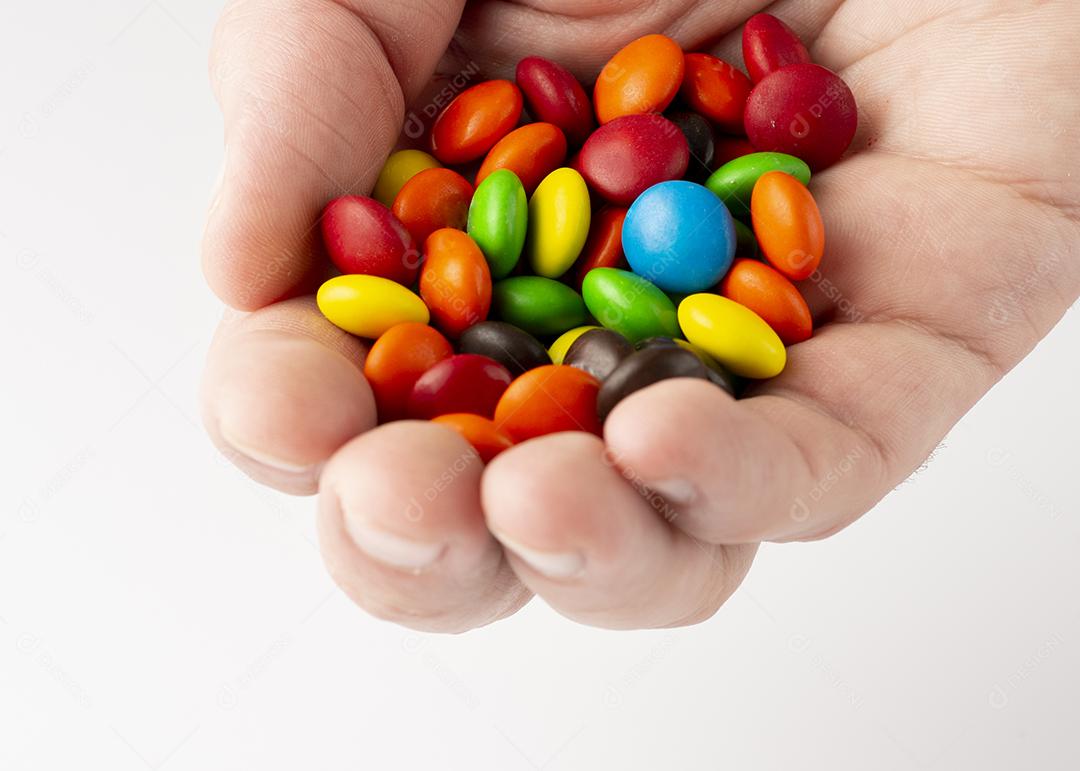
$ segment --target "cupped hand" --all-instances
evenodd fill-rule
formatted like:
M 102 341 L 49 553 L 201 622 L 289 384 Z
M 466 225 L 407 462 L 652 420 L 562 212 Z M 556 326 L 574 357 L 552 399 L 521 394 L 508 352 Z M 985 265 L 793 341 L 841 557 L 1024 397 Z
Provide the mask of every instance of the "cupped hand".
M 743 580 L 758 542 L 816 539 L 834 533 L 861 516 L 922 462 L 954 423 L 1052 328 L 1080 293 L 1080 69 L 1070 31 L 1080 28 L 1080 7 L 1072 0 L 1009 4 L 959 0 L 897 4 L 883 0 L 740 2 L 553 0 L 463 2 L 347 0 L 234 0 L 219 24 L 212 71 L 226 126 L 226 161 L 205 238 L 204 268 L 211 285 L 230 307 L 212 350 L 204 385 L 205 421 L 215 442 L 254 479 L 292 493 L 320 492 L 319 534 L 329 569 L 354 601 L 380 616 L 417 628 L 460 631 L 512 614 L 535 592 L 567 616 L 589 624 L 625 628 L 687 624 L 708 618 Z M 664 31 L 688 49 L 707 49 L 737 63 L 741 22 L 763 9 L 778 14 L 808 41 L 815 60 L 842 74 L 860 101 L 861 127 L 850 157 L 815 178 L 812 186 L 825 219 L 829 242 L 821 271 L 803 286 L 821 326 L 813 339 L 790 349 L 787 371 L 737 402 L 701 381 L 670 381 L 623 401 L 606 423 L 604 441 L 583 433 L 554 435 L 513 448 L 484 469 L 459 436 L 436 425 L 406 421 L 377 428 L 372 395 L 361 373 L 364 345 L 323 320 L 309 295 L 323 274 L 315 226 L 324 203 L 339 195 L 368 193 L 409 112 L 426 121 L 439 92 L 471 78 L 511 76 L 516 60 L 534 54 L 560 61 L 587 82 L 618 47 L 645 33 Z

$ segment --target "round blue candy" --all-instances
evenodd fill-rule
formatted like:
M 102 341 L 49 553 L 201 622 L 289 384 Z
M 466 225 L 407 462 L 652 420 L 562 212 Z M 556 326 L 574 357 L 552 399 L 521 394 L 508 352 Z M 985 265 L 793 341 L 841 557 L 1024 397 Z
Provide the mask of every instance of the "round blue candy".
M 623 246 L 626 257 L 633 270 L 667 292 L 693 293 L 712 289 L 729 270 L 734 258 L 737 240 L 733 218 L 723 202 L 705 186 L 685 181 L 670 181 L 658 184 L 646 190 L 629 209 L 623 228 Z

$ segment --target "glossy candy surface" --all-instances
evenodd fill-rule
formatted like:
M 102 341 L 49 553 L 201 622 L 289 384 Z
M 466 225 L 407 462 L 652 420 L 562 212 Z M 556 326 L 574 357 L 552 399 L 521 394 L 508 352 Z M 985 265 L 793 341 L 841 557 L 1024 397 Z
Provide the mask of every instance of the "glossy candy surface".
M 547 175 L 564 164 L 567 153 L 567 142 L 562 130 L 549 123 L 533 123 L 514 130 L 501 139 L 488 154 L 478 172 L 476 179 L 478 185 L 493 172 L 499 169 L 508 169 L 518 176 L 527 194 L 531 194 Z
M 755 86 L 747 103 L 745 122 L 746 134 L 758 150 L 784 152 L 801 158 L 816 172 L 837 162 L 850 145 L 857 129 L 858 113 L 854 96 L 845 82 L 830 70 L 815 64 L 804 63 L 789 66 L 772 73 Z
M 591 221 L 591 208 L 588 187 L 580 174 L 571 168 L 561 168 L 549 174 L 537 188 L 529 202 L 528 234 L 525 249 L 531 269 L 539 276 L 556 278 L 564 274 L 578 258 L 588 237 Z
M 681 90 L 683 100 L 696 112 L 711 120 L 723 131 L 730 134 L 743 134 L 745 106 L 752 87 L 750 79 L 732 65 L 714 56 L 702 53 L 691 53 L 685 55 L 685 75 Z
M 562 431 L 582 431 L 600 435 L 602 428 L 597 413 L 597 396 L 600 386 L 599 380 L 587 373 L 571 366 L 548 365 L 530 371 L 516 379 L 499 400 L 494 419 L 497 426 L 518 442 L 532 438 Z
M 766 322 L 749 309 L 724 297 L 705 293 L 692 295 L 683 300 L 678 309 L 680 326 L 688 341 L 698 346 L 735 375 L 757 379 L 771 378 L 782 372 L 786 363 L 786 351 L 781 340 Z
M 470 327 L 486 319 L 491 306 L 492 282 L 489 267 L 481 250 L 467 234 L 458 230 L 447 228 L 436 231 L 427 239 L 425 247 L 426 258 L 420 276 L 420 295 L 430 310 L 433 322 L 450 337 L 456 338 Z
M 471 327 L 461 335 L 459 342 L 459 352 L 484 355 L 502 364 L 516 377 L 531 369 L 550 364 L 551 360 L 547 350 L 535 337 L 521 329 L 505 322 L 493 321 L 485 321 Z
M 436 119 L 431 132 L 432 154 L 444 164 L 465 164 L 483 157 L 501 139 L 516 126 L 523 108 L 523 98 L 516 85 L 506 80 L 493 80 L 478 84 L 461 93 Z
M 653 34 L 635 40 L 619 51 L 605 66 L 598 77 L 594 92 L 594 105 L 601 125 L 625 115 L 663 112 L 670 104 L 678 92 L 683 80 L 685 65 L 683 52 L 677 43 L 666 36 Z
M 469 209 L 474 190 L 472 185 L 458 173 L 449 169 L 438 168 L 423 170 L 411 178 L 400 190 L 393 203 L 392 212 L 409 231 L 417 245 L 423 244 L 432 233 L 441 228 L 454 228 L 462 231 L 466 228 Z
M 706 367 L 709 380 L 733 397 L 737 396 L 737 382 L 735 376 L 697 345 L 681 338 L 657 337 L 642 341 L 635 346 L 636 350 L 659 347 L 677 347 L 693 353 Z
M 599 128 L 586 142 L 582 149 L 579 161 L 582 174 L 593 190 L 612 203 L 628 206 L 649 187 L 662 182 L 682 178 L 686 173 L 690 157 L 687 140 L 678 126 L 660 115 L 644 114 L 620 117 Z
M 534 335 L 559 335 L 574 327 L 584 325 L 586 318 L 585 304 L 580 295 L 568 286 L 552 279 L 536 276 L 521 276 L 505 279 L 495 284 L 493 294 L 493 315 Z
M 587 372 L 602 382 L 618 367 L 622 360 L 634 353 L 634 349 L 630 342 L 622 335 L 609 329 L 595 329 L 587 332 L 578 338 L 569 348 L 562 362 L 568 366 L 572 366 Z
M 417 380 L 410 395 L 407 410 L 409 417 L 416 419 L 430 419 L 440 415 L 458 413 L 475 414 L 490 418 L 494 415 L 496 406 L 512 379 L 505 367 L 486 357 L 472 354 L 458 354 L 436 364 Z
M 712 127 L 706 119 L 697 113 L 688 111 L 669 112 L 666 117 L 679 128 L 688 144 L 690 159 L 687 173 L 688 177 L 696 181 L 701 181 L 708 177 L 711 172 L 715 154 L 715 135 Z
M 737 158 L 756 152 L 756 148 L 748 140 L 743 137 L 717 136 L 715 142 L 715 150 L 712 168 L 715 169 Z
M 825 231 L 819 209 L 811 193 L 799 180 L 782 172 L 769 172 L 761 177 L 754 189 L 752 200 L 752 216 L 755 234 L 762 252 L 771 265 L 792 281 L 801 281 L 812 275 L 819 265 L 825 248 Z
M 426 371 L 439 362 L 452 356 L 454 352 L 450 343 L 441 333 L 426 324 L 411 322 L 393 326 L 374 342 L 365 359 L 364 374 L 375 396 L 380 423 L 404 418 L 409 397 L 416 382 Z
M 422 299 L 398 283 L 381 277 L 366 275 L 345 275 L 332 278 L 322 284 L 317 294 L 317 305 L 326 318 L 341 329 L 361 337 L 376 338 L 395 325 L 407 322 L 428 323 L 430 319 L 429 311 Z
M 620 267 L 625 261 L 622 246 L 622 230 L 628 209 L 617 207 L 604 207 L 593 214 L 589 236 L 575 268 L 575 282 L 579 290 L 588 272 L 594 269 L 604 267 Z
M 421 260 L 416 243 L 407 229 L 387 208 L 372 198 L 360 196 L 345 196 L 332 201 L 325 209 L 320 223 L 323 239 L 332 261 L 343 273 L 379 276 L 410 286 L 415 279 Z
M 571 146 L 580 146 L 592 130 L 594 125 L 592 106 L 584 89 L 575 77 L 562 66 L 543 58 L 534 56 L 520 60 L 516 70 L 516 82 L 523 93 L 531 115 L 538 119 L 561 128 Z
M 751 309 L 770 325 L 785 345 L 792 345 L 810 338 L 813 331 L 813 323 L 808 305 L 796 287 L 784 276 L 769 265 L 750 259 L 737 259 L 719 287 L 722 295 Z
M 563 364 L 565 356 L 569 349 L 575 341 L 588 331 L 602 328 L 594 325 L 583 325 L 569 330 L 558 337 L 547 350 L 553 364 Z
M 641 276 L 631 272 L 612 268 L 601 268 L 592 271 L 587 275 L 583 284 L 583 297 L 590 314 L 605 327 L 615 331 L 633 342 L 660 335 L 675 336 L 678 332 L 676 309 L 670 298 L 656 286 Z
M 680 347 L 656 346 L 637 351 L 623 360 L 605 380 L 598 394 L 597 407 L 600 419 L 605 420 L 617 404 L 630 395 L 656 383 L 675 378 L 687 378 L 708 379 L 708 371 L 700 359 L 693 353 Z
M 806 163 L 796 157 L 782 153 L 766 152 L 758 152 L 730 161 L 719 168 L 708 178 L 705 185 L 724 202 L 734 216 L 741 219 L 749 218 L 753 191 L 758 180 L 765 174 L 771 171 L 782 171 L 799 179 L 804 185 L 809 184 L 811 173 Z
M 634 272 L 648 279 L 665 291 L 689 293 L 712 288 L 730 267 L 736 249 L 736 236 L 731 215 L 721 201 L 705 187 L 688 181 L 673 181 L 659 184 L 646 191 L 630 208 L 623 228 L 623 249 Z
M 811 58 L 805 46 L 800 39 L 786 24 L 776 17 L 769 14 L 757 14 L 748 20 L 743 29 L 742 47 L 744 62 L 752 82 L 756 84 L 773 72 L 789 65 L 811 62 Z
M 503 169 L 492 173 L 477 187 L 473 197 L 468 216 L 467 232 L 476 242 L 483 252 L 489 264 L 493 278 L 497 280 L 506 276 L 516 267 L 525 243 L 528 226 L 528 200 L 521 182 L 513 172 Z
M 413 149 L 407 149 L 398 151 L 390 155 L 383 167 L 374 187 L 372 196 L 385 206 L 391 207 L 397 195 L 406 182 L 421 171 L 442 166 L 437 159 L 425 152 Z
M 432 422 L 450 428 L 462 436 L 476 451 L 483 463 L 488 463 L 500 453 L 513 446 L 513 440 L 504 432 L 499 429 L 494 422 L 488 418 L 468 413 L 456 413 L 437 416 Z

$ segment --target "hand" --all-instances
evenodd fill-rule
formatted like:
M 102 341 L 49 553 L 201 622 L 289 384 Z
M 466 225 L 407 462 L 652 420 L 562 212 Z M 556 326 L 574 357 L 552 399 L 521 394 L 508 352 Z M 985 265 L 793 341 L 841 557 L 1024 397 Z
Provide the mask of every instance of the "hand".
M 1071 31 L 1080 27 L 1080 6 L 1069 0 L 1009 7 L 970 1 L 895 4 L 882 0 L 743 2 L 543 0 L 463 3 L 359 0 L 236 0 L 220 23 L 212 72 L 225 115 L 227 147 L 223 184 L 208 225 L 204 257 L 207 279 L 231 310 L 213 346 L 205 382 L 205 421 L 215 442 L 256 480 L 296 494 L 320 490 L 319 527 L 329 569 L 352 598 L 376 614 L 421 629 L 460 631 L 510 615 L 536 592 L 560 612 L 585 623 L 620 628 L 691 624 L 713 614 L 747 573 L 757 542 L 820 539 L 856 520 L 916 468 L 958 419 L 1051 329 L 1080 293 L 1080 99 Z M 673 381 L 643 391 L 620 404 L 606 425 L 605 444 L 591 435 L 555 435 L 512 449 L 483 470 L 459 437 L 435 425 L 409 422 L 375 428 L 373 401 L 360 369 L 365 347 L 321 319 L 309 295 L 320 276 L 314 224 L 328 199 L 369 190 L 403 123 L 405 105 L 425 106 L 435 70 L 435 91 L 473 59 L 487 76 L 507 76 L 519 58 L 535 53 L 565 64 L 587 81 L 619 46 L 642 34 L 665 30 L 689 50 L 712 44 L 719 55 L 737 63 L 740 23 L 767 6 L 809 40 L 815 60 L 843 74 L 858 98 L 862 123 L 852 156 L 811 183 L 826 220 L 828 246 L 822 272 L 803 287 L 823 326 L 813 339 L 792 349 L 787 371 L 738 403 L 700 381 Z

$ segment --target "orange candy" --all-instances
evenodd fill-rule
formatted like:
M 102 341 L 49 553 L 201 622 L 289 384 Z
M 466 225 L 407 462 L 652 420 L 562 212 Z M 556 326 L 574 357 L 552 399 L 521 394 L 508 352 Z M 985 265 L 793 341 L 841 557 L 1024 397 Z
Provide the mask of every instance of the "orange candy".
M 600 73 L 594 90 L 594 103 L 598 120 L 603 125 L 621 116 L 665 111 L 678 92 L 683 80 L 685 63 L 683 51 L 676 42 L 663 35 L 653 34 L 635 40 L 615 54 Z
M 796 287 L 780 273 L 768 265 L 751 259 L 736 259 L 731 269 L 720 285 L 719 290 L 723 296 L 752 310 L 772 327 L 785 345 L 792 345 L 811 338 L 813 330 L 812 317 L 807 303 Z
M 498 402 L 495 413 L 495 424 L 517 442 L 549 434 L 566 431 L 582 431 L 601 435 L 602 428 L 597 412 L 597 397 L 601 383 L 590 374 L 574 367 L 559 365 L 546 365 L 529 371 L 514 380 Z
M 500 430 L 492 420 L 478 415 L 463 413 L 457 413 L 433 417 L 432 422 L 449 427 L 458 433 L 473 446 L 485 464 L 489 462 L 500 453 L 513 446 L 513 442 L 507 434 Z
M 613 268 L 622 267 L 624 256 L 622 245 L 622 230 L 627 214 L 628 209 L 617 207 L 606 207 L 594 214 L 587 242 L 577 263 L 575 283 L 579 291 L 586 275 L 591 270 L 604 267 Z
M 393 203 L 392 212 L 410 232 L 417 245 L 422 245 L 431 233 L 442 228 L 466 229 L 469 208 L 474 191 L 472 185 L 458 173 L 446 168 L 435 168 L 422 171 L 410 179 L 400 190 Z
M 519 120 L 523 107 L 523 97 L 516 85 L 508 80 L 494 80 L 478 84 L 461 93 L 437 118 L 431 132 L 431 145 L 434 156 L 443 163 L 450 165 L 465 164 L 480 158 L 492 149 L 496 143 L 512 130 Z
M 380 423 L 405 418 L 406 406 L 415 382 L 431 367 L 453 355 L 453 348 L 446 338 L 435 329 L 425 324 L 410 322 L 393 326 L 378 338 L 371 347 L 364 364 L 364 374 L 374 392 Z
M 486 319 L 491 306 L 492 282 L 489 266 L 481 250 L 469 235 L 458 230 L 447 228 L 431 233 L 425 244 L 426 259 L 421 270 L 419 286 L 421 297 L 429 308 L 433 322 L 454 339 L 471 326 Z
M 825 248 L 825 233 L 820 211 L 811 193 L 799 180 L 783 172 L 773 171 L 763 175 L 755 185 L 750 203 L 754 230 L 762 252 L 770 264 L 792 281 L 800 281 L 810 277 L 819 266 Z
M 567 152 L 567 140 L 562 130 L 549 123 L 533 123 L 512 131 L 497 143 L 488 154 L 477 174 L 476 185 L 480 185 L 487 176 L 499 169 L 507 169 L 515 173 L 521 181 L 529 196 L 546 176 L 564 164 Z
M 721 130 L 734 134 L 744 134 L 744 115 L 747 100 L 753 85 L 747 76 L 730 64 L 716 57 L 702 53 L 692 53 L 685 56 L 685 74 L 681 92 L 687 104 L 694 110 L 717 124 Z

